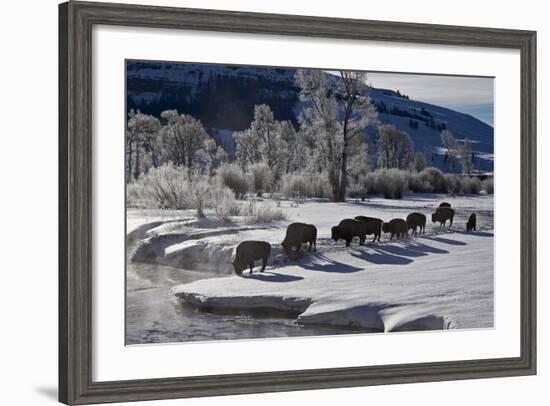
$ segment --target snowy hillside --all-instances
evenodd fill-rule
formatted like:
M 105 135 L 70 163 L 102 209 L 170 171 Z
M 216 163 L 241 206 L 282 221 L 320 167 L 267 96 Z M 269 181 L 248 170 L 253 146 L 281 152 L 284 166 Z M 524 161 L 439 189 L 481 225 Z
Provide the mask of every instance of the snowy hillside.
M 127 62 L 127 109 L 138 109 L 145 113 L 159 116 L 161 111 L 168 109 L 176 109 L 180 112 L 190 114 L 199 119 L 211 134 L 217 137 L 231 156 L 234 146 L 231 132 L 247 128 L 252 120 L 254 105 L 264 103 L 270 106 L 277 120 L 289 120 L 296 124 L 302 108 L 299 98 L 299 90 L 294 82 L 295 69 L 175 63 Z M 380 122 L 387 124 L 392 124 L 410 134 L 417 152 L 429 150 L 434 153 L 433 165 L 447 171 L 447 165 L 444 160 L 445 152 L 441 147 L 440 134 L 443 128 L 450 130 L 459 141 L 467 137 L 471 140 L 476 168 L 485 172 L 493 172 L 494 131 L 492 127 L 469 115 L 446 108 L 410 99 L 392 90 L 371 88 L 370 99 L 377 106 Z M 327 73 L 331 80 L 338 80 L 337 76 Z M 368 134 L 373 135 L 375 129 L 370 129 Z

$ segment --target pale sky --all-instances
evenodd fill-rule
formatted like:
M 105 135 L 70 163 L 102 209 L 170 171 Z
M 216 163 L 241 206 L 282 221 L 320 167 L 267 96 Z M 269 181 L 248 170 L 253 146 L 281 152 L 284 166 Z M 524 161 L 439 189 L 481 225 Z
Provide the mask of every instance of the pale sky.
M 489 78 L 431 75 L 384 73 L 373 72 L 367 74 L 367 81 L 372 87 L 397 90 L 407 95 L 412 99 L 438 105 L 469 114 L 492 126 L 494 113 L 494 78 Z

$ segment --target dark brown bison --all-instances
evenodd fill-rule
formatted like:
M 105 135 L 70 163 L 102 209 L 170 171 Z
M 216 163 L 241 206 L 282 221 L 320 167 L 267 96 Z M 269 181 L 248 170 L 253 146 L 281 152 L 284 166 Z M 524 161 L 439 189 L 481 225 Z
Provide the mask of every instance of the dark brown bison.
M 362 216 L 356 216 L 355 219 L 361 221 L 365 223 L 367 227 L 367 235 L 374 234 L 373 243 L 377 240 L 380 241 L 382 230 L 383 221 L 381 219 L 377 218 Z
M 468 232 L 469 231 L 476 230 L 476 214 L 474 213 L 472 213 L 469 218 L 466 227 Z
M 451 208 L 451 204 L 447 202 L 442 202 L 439 206 L 439 208 L 445 207 L 450 208 Z
M 447 220 L 450 220 L 449 228 L 450 227 L 452 226 L 455 213 L 454 209 L 453 209 L 446 207 L 441 207 L 436 210 L 436 212 L 432 214 L 432 223 L 440 222 L 440 226 L 445 226 Z
M 344 239 L 346 242 L 346 246 L 349 247 L 354 237 L 359 237 L 360 245 L 363 245 L 366 237 L 367 231 L 367 225 L 362 221 L 357 220 L 353 219 L 345 219 L 340 222 L 338 226 L 332 227 L 331 232 L 331 237 L 334 241 L 338 241 L 340 239 Z
M 392 240 L 394 235 L 396 235 L 398 239 L 408 237 L 408 229 L 407 222 L 402 219 L 396 218 L 388 222 L 383 224 L 383 233 L 391 233 L 390 240 Z
M 243 241 L 236 248 L 235 258 L 233 262 L 234 270 L 237 275 L 241 275 L 244 269 L 248 266 L 251 274 L 254 267 L 254 261 L 262 259 L 262 266 L 261 273 L 265 270 L 271 251 L 271 246 L 268 242 L 262 241 Z
M 284 253 L 290 258 L 296 258 L 300 252 L 303 243 L 309 243 L 308 252 L 312 249 L 316 252 L 316 246 L 317 228 L 313 225 L 298 222 L 290 224 L 287 228 L 285 238 L 281 245 L 282 245 Z
M 413 235 L 417 235 L 417 228 L 418 228 L 421 234 L 425 234 L 426 216 L 423 214 L 417 212 L 413 212 L 408 215 L 406 219 L 408 230 L 412 229 L 413 231 Z

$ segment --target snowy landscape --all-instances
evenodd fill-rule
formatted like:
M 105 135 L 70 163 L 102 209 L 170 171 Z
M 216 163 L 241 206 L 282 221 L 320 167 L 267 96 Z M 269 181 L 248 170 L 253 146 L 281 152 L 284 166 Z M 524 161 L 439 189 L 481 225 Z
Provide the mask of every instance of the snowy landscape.
M 127 145 L 126 320 L 127 344 L 134 344 L 452 329 L 493 328 L 494 324 L 493 128 L 472 116 L 413 99 L 397 89 L 385 90 L 368 86 L 368 73 L 342 72 L 166 63 L 129 62 L 127 67 L 128 93 Z M 308 239 L 295 229 L 307 225 L 314 226 L 315 249 L 309 248 Z M 394 235 L 393 222 L 400 218 L 407 231 Z M 408 216 L 412 213 L 426 223 L 424 233 Z M 371 231 L 372 224 L 379 224 L 380 240 Z M 247 241 L 259 248 L 244 249 Z

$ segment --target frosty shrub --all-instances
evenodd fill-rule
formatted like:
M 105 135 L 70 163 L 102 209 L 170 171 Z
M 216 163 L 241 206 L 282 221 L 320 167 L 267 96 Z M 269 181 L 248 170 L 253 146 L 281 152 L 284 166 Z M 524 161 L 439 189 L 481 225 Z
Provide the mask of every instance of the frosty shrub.
M 262 195 L 264 191 L 271 191 L 273 180 L 273 176 L 271 171 L 268 165 L 264 163 L 257 163 L 249 166 L 248 171 L 250 175 L 253 190 L 258 196 Z
M 208 177 L 208 176 L 196 173 L 193 174 L 189 183 L 189 193 L 193 209 L 196 209 L 196 216 L 199 218 L 204 218 L 205 216 L 204 210 L 206 209 L 211 200 L 213 189 Z
M 430 167 L 424 169 L 420 172 L 416 174 L 412 174 L 409 183 L 409 188 L 412 192 L 429 193 L 447 193 L 447 184 L 444 177 L 443 173 L 439 169 Z
M 242 207 L 241 211 L 241 215 L 245 217 L 245 224 L 268 223 L 274 221 L 279 221 L 284 220 L 288 217 L 281 209 L 263 204 L 259 204 L 251 200 L 249 203 Z
M 411 192 L 418 193 L 433 193 L 434 189 L 433 185 L 430 183 L 430 179 L 426 176 L 422 176 L 421 173 L 412 174 L 409 178 L 408 188 Z
M 462 186 L 460 178 L 457 175 L 453 174 L 445 174 L 444 176 L 446 185 L 447 187 L 447 191 L 448 193 L 453 195 L 460 194 L 462 190 Z
M 240 199 L 245 195 L 248 190 L 248 183 L 246 177 L 241 169 L 235 164 L 224 164 L 218 168 L 217 175 L 222 185 L 223 185 L 229 188 L 234 192 L 236 197 Z
M 218 219 L 223 220 L 228 220 L 232 216 L 236 216 L 240 215 L 240 207 L 238 203 L 235 198 L 234 192 L 227 187 L 218 184 L 213 190 L 211 197 L 211 204 L 214 209 L 215 214 Z
M 294 173 L 284 175 L 281 181 L 281 193 L 288 198 L 296 199 L 301 198 L 333 198 L 329 182 L 324 174 L 313 174 L 315 175 L 308 174 Z
M 484 180 L 481 184 L 482 190 L 484 190 L 486 193 L 491 195 L 494 194 L 494 181 L 492 177 Z
M 407 179 L 407 173 L 408 172 L 396 169 L 383 169 L 375 172 L 375 190 L 379 193 L 383 194 L 385 198 L 392 199 L 401 199 L 406 191 L 408 182 Z
M 281 183 L 281 193 L 288 198 L 296 198 L 301 197 L 308 196 L 310 192 L 308 184 L 304 176 L 297 174 L 287 174 L 282 177 Z
M 467 194 L 479 194 L 481 189 L 481 181 L 476 177 L 465 177 L 461 179 L 461 189 L 462 193 Z
M 190 191 L 190 184 L 186 171 L 182 168 L 169 163 L 152 169 L 137 180 L 127 185 L 127 196 L 129 205 L 138 204 L 145 208 L 186 209 L 193 208 L 193 200 Z

